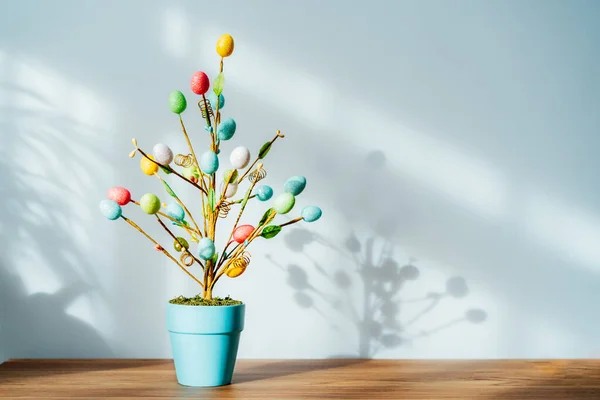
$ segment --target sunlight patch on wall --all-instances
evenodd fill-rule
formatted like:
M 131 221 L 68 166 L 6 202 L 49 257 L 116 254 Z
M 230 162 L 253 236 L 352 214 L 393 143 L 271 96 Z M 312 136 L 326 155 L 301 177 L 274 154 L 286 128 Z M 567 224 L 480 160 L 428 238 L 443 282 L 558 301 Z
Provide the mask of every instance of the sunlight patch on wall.
M 600 272 L 600 219 L 579 209 L 562 204 L 546 195 L 539 193 L 532 193 L 527 197 L 523 216 L 523 223 L 528 233 L 537 240 L 555 251 L 557 250 L 571 260 L 580 262 L 596 272 Z
M 97 311 L 98 302 L 94 302 L 94 306 L 88 296 L 79 296 L 70 304 L 69 304 L 65 310 L 65 313 L 74 317 L 84 322 L 93 327 L 99 326 L 98 325 L 96 318 L 98 310 Z

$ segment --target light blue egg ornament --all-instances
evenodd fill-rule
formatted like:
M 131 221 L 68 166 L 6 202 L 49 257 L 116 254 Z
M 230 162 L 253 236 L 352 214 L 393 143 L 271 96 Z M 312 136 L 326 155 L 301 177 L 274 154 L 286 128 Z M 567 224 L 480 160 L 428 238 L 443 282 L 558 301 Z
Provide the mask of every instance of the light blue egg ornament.
M 301 214 L 303 220 L 310 223 L 311 222 L 317 221 L 321 216 L 322 215 L 322 211 L 319 207 L 315 206 L 307 206 L 302 209 Z
M 115 220 L 122 216 L 122 209 L 119 204 L 112 200 L 102 200 L 99 205 L 101 212 L 107 219 L 111 220 Z
M 167 205 L 166 210 L 166 214 L 170 217 L 178 221 L 182 221 L 183 220 L 185 216 L 185 211 L 178 203 L 172 202 Z
M 209 238 L 205 237 L 201 239 L 200 239 L 197 250 L 199 258 L 204 259 L 202 260 L 207 260 L 213 257 L 215 253 L 215 247 L 214 242 Z

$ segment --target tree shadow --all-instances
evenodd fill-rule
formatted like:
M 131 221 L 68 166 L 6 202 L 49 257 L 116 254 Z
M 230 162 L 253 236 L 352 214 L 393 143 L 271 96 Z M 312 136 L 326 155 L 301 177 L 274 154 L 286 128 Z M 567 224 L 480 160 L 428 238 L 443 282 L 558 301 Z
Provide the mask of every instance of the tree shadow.
M 399 297 L 404 287 L 419 279 L 421 273 L 413 258 L 402 266 L 394 259 L 393 248 L 389 242 L 384 243 L 383 249 L 379 254 L 373 251 L 378 238 L 374 236 L 369 237 L 362 243 L 354 234 L 345 239 L 342 249 L 329 243 L 326 239 L 305 229 L 294 229 L 285 236 L 286 247 L 294 251 L 301 251 L 305 245 L 316 242 L 323 244 L 338 252 L 344 257 L 350 256 L 351 260 L 341 268 L 328 272 L 322 265 L 308 257 L 313 267 L 333 290 L 324 293 L 311 284 L 306 268 L 295 264 L 285 266 L 279 265 L 287 274 L 287 283 L 294 290 L 293 297 L 298 306 L 307 309 L 311 309 L 328 319 L 318 302 L 324 302 L 330 308 L 349 318 L 356 330 L 358 339 L 356 354 L 335 355 L 331 358 L 350 358 L 355 357 L 366 359 L 374 357 L 383 349 L 389 349 L 410 344 L 417 339 L 433 335 L 441 331 L 466 322 L 477 324 L 484 323 L 488 316 L 484 310 L 476 308 L 466 309 L 464 314 L 440 323 L 432 328 L 425 330 L 416 330 L 417 324 L 445 300 L 450 298 L 463 299 L 470 293 L 465 279 L 457 276 L 449 278 L 446 282 L 444 291 L 432 291 L 419 298 L 403 300 Z M 410 308 L 414 315 L 403 322 L 400 317 L 401 311 Z M 350 273 L 350 265 L 354 266 L 354 274 Z M 360 289 L 357 293 L 357 282 Z
M 99 131 L 95 127 L 68 115 L 59 100 L 63 96 L 83 93 L 79 86 L 63 81 L 52 88 L 55 99 L 50 99 L 34 85 L 26 85 L 25 76 L 33 81 L 39 67 L 50 86 L 58 80 L 46 69 L 6 55 L 0 62 L 8 73 L 0 79 L 0 97 L 11 98 L 13 102 L 0 106 L 0 127 L 3 137 L 3 145 L 0 151 L 0 167 L 3 173 L 0 191 L 5 202 L 1 226 L 4 238 L 0 243 L 0 359 L 110 357 L 113 352 L 91 321 L 97 317 L 105 300 L 98 291 L 99 284 L 94 270 L 90 268 L 90 227 L 85 225 L 87 206 L 84 201 L 92 183 L 86 164 L 103 159 L 102 151 L 89 153 L 84 142 Z

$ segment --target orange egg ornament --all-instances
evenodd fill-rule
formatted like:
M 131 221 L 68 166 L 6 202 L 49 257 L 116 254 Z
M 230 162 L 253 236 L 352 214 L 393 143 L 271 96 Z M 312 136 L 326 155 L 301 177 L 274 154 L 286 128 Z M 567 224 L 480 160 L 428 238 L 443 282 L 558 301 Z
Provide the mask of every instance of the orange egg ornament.
M 227 34 L 223 34 L 218 40 L 216 46 L 216 50 L 218 54 L 222 57 L 226 57 L 230 56 L 233 52 L 234 48 L 234 41 L 231 35 Z
M 251 235 L 255 228 L 251 225 L 242 225 L 237 227 L 233 233 L 233 239 L 238 243 L 242 243 Z

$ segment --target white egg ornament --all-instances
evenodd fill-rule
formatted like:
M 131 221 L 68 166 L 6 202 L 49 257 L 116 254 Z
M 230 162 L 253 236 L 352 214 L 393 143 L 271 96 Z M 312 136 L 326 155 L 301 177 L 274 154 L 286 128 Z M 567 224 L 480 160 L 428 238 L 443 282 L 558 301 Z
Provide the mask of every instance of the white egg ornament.
M 173 153 L 171 149 L 166 145 L 161 143 L 157 143 L 153 148 L 153 154 L 155 161 L 164 166 L 169 165 L 173 160 Z
M 236 169 L 240 169 L 244 168 L 249 164 L 250 158 L 250 151 L 246 147 L 240 146 L 234 149 L 231 153 L 230 158 L 231 165 Z
M 228 184 L 225 194 L 225 198 L 230 198 L 234 196 L 237 192 L 238 188 L 238 184 L 234 182 Z M 221 191 L 222 193 L 225 184 L 224 181 L 221 185 Z

